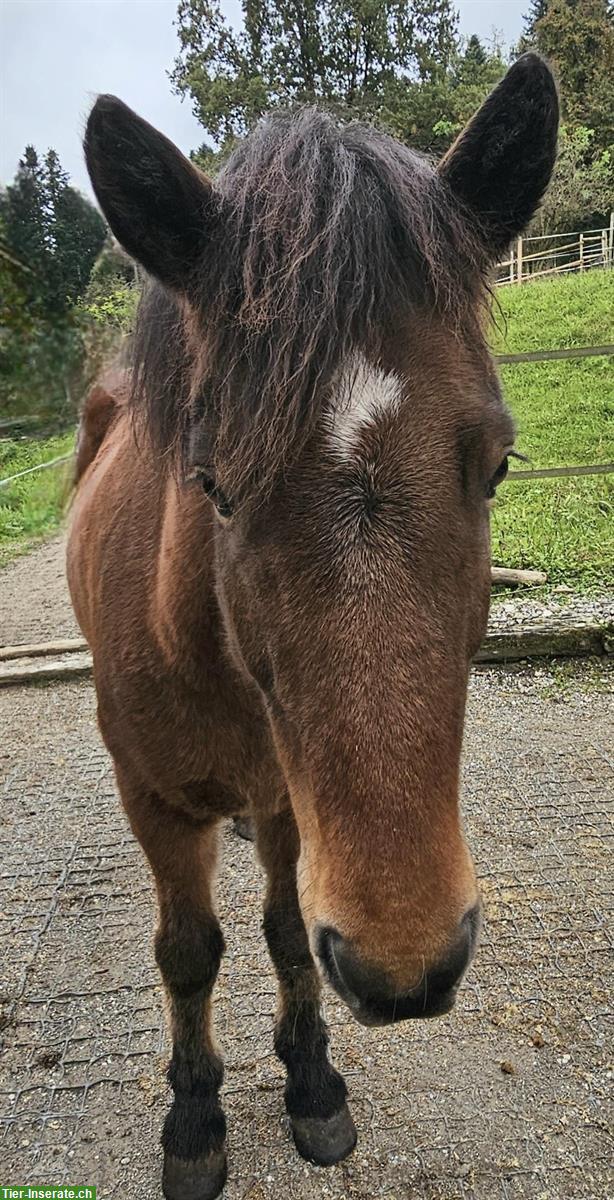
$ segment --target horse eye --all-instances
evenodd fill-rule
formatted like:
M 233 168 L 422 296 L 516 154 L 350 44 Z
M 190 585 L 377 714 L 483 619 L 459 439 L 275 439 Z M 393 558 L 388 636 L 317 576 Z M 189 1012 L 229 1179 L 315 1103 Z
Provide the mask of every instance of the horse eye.
M 233 511 L 233 507 L 223 491 L 217 487 L 214 479 L 209 476 L 203 474 L 200 478 L 204 492 L 214 505 L 222 518 L 231 518 Z
M 508 472 L 509 462 L 507 454 L 490 480 L 487 489 L 487 498 L 491 499 L 495 496 L 497 485 L 504 480 Z

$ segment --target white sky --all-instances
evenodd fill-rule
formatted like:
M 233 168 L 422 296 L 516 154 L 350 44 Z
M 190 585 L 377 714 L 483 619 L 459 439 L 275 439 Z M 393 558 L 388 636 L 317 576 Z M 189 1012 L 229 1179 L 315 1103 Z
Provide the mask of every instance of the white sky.
M 81 138 L 86 115 L 97 92 L 114 92 L 170 137 L 185 153 L 202 143 L 205 135 L 191 113 L 189 104 L 172 94 L 166 74 L 179 48 L 173 23 L 177 7 L 176 0 L 0 0 L 0 183 L 10 182 L 27 143 L 32 143 L 41 154 L 53 145 L 77 186 L 90 191 L 82 156 Z M 486 40 L 496 28 L 508 45 L 516 41 L 521 31 L 523 11 L 528 9 L 528 0 L 457 0 L 462 35 L 476 32 Z M 241 11 L 238 0 L 222 0 L 221 8 L 234 23 Z

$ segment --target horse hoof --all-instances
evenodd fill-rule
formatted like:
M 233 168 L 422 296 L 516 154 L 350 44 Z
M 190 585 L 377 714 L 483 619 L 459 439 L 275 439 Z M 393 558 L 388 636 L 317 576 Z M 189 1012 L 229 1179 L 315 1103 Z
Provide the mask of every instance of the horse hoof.
M 342 1161 L 353 1151 L 358 1137 L 347 1103 L 342 1108 L 329 1119 L 313 1118 L 290 1118 L 293 1136 L 299 1154 L 308 1161 L 320 1166 L 330 1166 Z
M 168 1200 L 213 1200 L 221 1194 L 227 1178 L 227 1163 L 225 1151 L 217 1151 L 194 1160 L 187 1160 L 165 1153 L 162 1184 L 163 1195 Z
M 253 821 L 251 817 L 239 816 L 233 818 L 234 830 L 237 835 L 243 839 L 253 842 L 255 841 L 255 830 Z

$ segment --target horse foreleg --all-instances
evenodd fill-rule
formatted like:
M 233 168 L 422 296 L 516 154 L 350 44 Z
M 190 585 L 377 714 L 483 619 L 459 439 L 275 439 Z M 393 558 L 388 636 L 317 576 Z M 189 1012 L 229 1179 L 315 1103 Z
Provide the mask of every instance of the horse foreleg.
M 211 1032 L 210 996 L 224 949 L 222 932 L 213 909 L 211 888 L 216 856 L 216 831 L 212 824 L 198 823 L 167 805 L 160 797 L 133 789 L 118 773 L 123 800 L 133 829 L 148 858 L 155 876 L 159 905 L 159 924 L 155 939 L 155 955 L 168 994 L 172 1050 L 169 1079 L 175 1096 L 163 1126 L 162 1141 L 164 1152 L 163 1191 L 168 1200 L 212 1200 L 220 1194 L 226 1178 L 225 1119 L 218 1099 L 224 1067 L 214 1048 Z
M 356 1145 L 356 1130 L 346 1102 L 347 1089 L 343 1077 L 333 1068 L 328 1055 L 328 1033 L 320 1009 L 320 982 L 310 949 L 297 895 L 296 866 L 300 847 L 297 828 L 291 810 L 287 810 L 278 815 L 256 818 L 256 838 L 259 855 L 266 870 L 268 883 L 264 911 L 264 933 L 279 982 L 279 1000 L 275 1034 L 275 1051 L 287 1069 L 285 1101 L 297 1149 L 304 1158 L 319 1165 L 331 1165 L 345 1158 Z

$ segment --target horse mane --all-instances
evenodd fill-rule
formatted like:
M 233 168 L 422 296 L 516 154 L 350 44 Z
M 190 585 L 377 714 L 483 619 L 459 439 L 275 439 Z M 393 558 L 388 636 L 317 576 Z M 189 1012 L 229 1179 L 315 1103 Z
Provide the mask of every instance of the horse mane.
M 342 126 L 320 110 L 308 108 L 293 114 L 266 117 L 235 151 L 214 184 L 220 214 L 218 228 L 190 281 L 190 312 L 159 285 L 150 285 L 142 301 L 132 348 L 133 408 L 142 417 L 156 448 L 182 465 L 205 465 L 232 500 L 268 489 L 314 428 L 338 368 L 357 347 L 376 355 L 383 338 L 394 332 L 413 307 L 436 310 L 456 325 L 467 322 L 484 292 L 485 262 L 479 238 L 429 161 L 381 132 L 355 124 Z

